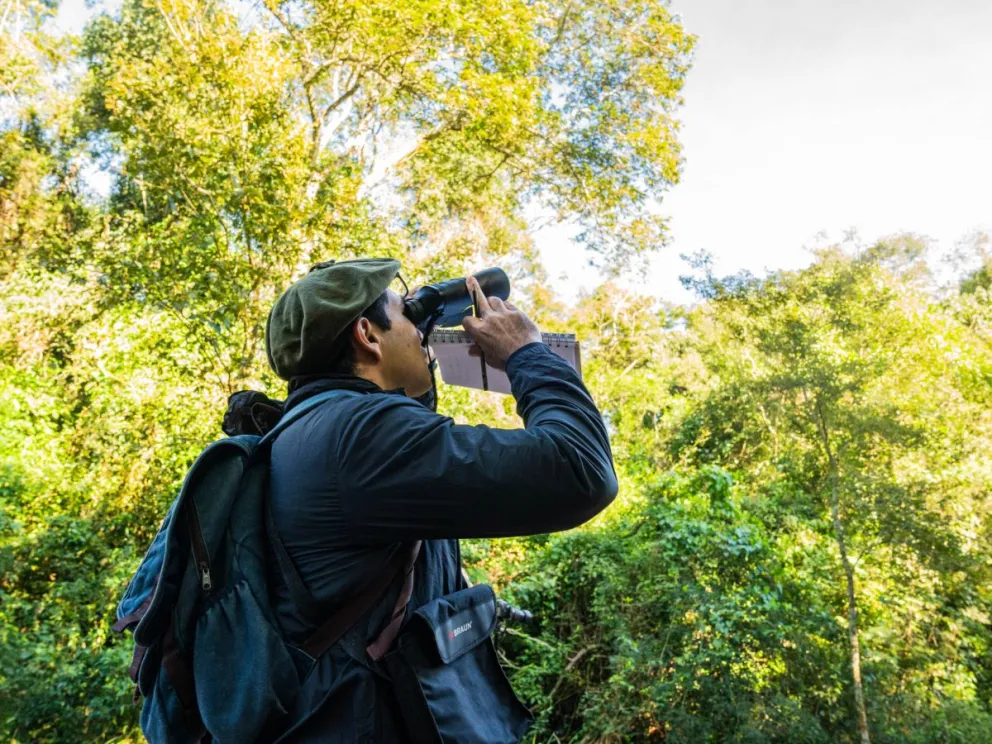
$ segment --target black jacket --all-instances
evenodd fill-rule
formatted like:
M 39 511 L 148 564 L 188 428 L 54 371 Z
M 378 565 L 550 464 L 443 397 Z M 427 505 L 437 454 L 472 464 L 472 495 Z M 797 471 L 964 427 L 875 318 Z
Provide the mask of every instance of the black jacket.
M 415 581 L 411 609 L 463 587 L 458 538 L 516 536 L 570 529 L 588 520 L 612 502 L 618 490 L 607 432 L 598 409 L 575 371 L 543 343 L 533 343 L 513 353 L 505 366 L 525 429 L 506 430 L 457 424 L 397 390 L 385 391 L 361 377 L 337 377 L 310 382 L 287 400 L 288 408 L 325 389 L 340 388 L 348 393 L 318 407 L 287 428 L 274 443 L 271 458 L 271 495 L 275 525 L 294 563 L 314 597 L 333 613 L 378 575 L 403 542 L 425 540 L 414 570 Z M 339 643 L 324 655 L 306 683 L 292 719 L 297 722 L 286 741 L 403 741 L 403 737 L 386 685 L 362 657 L 361 650 L 384 627 L 399 587 L 352 632 L 352 642 Z M 286 632 L 301 641 L 314 629 L 296 615 L 286 592 L 280 587 L 279 616 Z

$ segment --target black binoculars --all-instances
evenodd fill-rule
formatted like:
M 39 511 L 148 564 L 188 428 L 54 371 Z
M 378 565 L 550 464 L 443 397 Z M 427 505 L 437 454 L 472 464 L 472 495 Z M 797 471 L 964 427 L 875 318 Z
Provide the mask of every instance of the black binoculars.
M 499 621 L 509 624 L 529 624 L 533 623 L 535 619 L 533 614 L 529 611 L 516 607 L 501 599 L 496 599 L 496 616 Z
M 463 318 L 473 314 L 473 298 L 468 289 L 465 278 L 458 278 L 420 287 L 414 294 L 405 300 L 404 314 L 426 335 L 433 326 L 448 327 L 460 325 Z M 496 267 L 483 270 L 473 275 L 486 297 L 498 297 L 503 300 L 507 300 L 510 292 L 509 278 L 501 268 Z

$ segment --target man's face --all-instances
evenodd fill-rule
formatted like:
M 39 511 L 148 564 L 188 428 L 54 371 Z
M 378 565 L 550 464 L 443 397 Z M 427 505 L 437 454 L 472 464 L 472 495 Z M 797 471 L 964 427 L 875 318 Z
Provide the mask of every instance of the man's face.
M 387 314 L 391 322 L 391 329 L 383 333 L 382 340 L 383 354 L 380 362 L 382 375 L 385 380 L 389 380 L 394 387 L 403 387 L 408 397 L 419 397 L 431 389 L 432 381 L 428 365 L 428 357 L 421 343 L 423 335 L 403 311 L 404 305 L 402 298 L 394 291 L 388 290 Z

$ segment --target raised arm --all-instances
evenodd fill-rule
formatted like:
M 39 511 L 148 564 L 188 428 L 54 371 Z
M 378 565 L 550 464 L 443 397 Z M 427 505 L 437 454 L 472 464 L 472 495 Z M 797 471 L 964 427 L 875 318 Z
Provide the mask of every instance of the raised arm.
M 543 343 L 534 342 L 516 350 L 504 363 L 525 429 L 511 430 L 455 424 L 451 418 L 435 414 L 412 400 L 401 398 L 356 409 L 335 448 L 340 465 L 342 507 L 356 542 L 380 542 L 416 539 L 490 537 L 532 534 L 572 528 L 590 519 L 613 501 L 618 489 L 607 432 L 598 409 L 575 371 Z

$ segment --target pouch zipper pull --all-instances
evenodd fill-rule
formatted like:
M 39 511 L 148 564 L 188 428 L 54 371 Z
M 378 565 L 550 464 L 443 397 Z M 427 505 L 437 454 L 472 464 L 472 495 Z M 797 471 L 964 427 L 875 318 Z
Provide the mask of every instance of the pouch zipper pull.
M 200 577 L 202 590 L 208 593 L 212 588 L 209 555 L 200 526 L 198 516 L 194 505 L 190 503 L 187 507 L 187 517 L 192 551 L 194 556 Z

